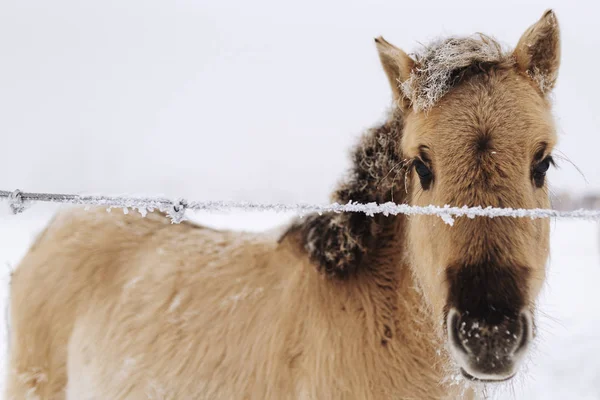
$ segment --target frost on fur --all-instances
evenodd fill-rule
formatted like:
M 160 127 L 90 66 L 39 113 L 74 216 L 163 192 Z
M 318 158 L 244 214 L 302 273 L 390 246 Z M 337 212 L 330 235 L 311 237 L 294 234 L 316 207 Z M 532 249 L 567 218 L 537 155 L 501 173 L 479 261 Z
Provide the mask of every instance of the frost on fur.
M 410 100 L 415 111 L 425 111 L 433 106 L 438 101 L 455 85 L 459 83 L 464 74 L 474 69 L 483 70 L 489 67 L 503 63 L 510 60 L 510 56 L 503 52 L 499 43 L 490 37 L 481 34 L 476 36 L 460 38 L 454 37 L 438 40 L 426 46 L 420 51 L 413 54 L 416 64 L 407 80 L 400 84 L 400 88 L 405 96 Z
M 352 202 L 365 203 L 382 203 L 390 201 L 403 202 L 405 193 L 404 180 L 406 163 L 399 150 L 403 126 L 403 117 L 399 114 L 391 118 L 389 122 L 379 127 L 367 131 L 352 154 L 352 167 L 333 194 L 332 200 L 343 204 Z M 344 277 L 356 270 L 365 259 L 367 249 L 371 248 L 382 228 L 387 217 L 380 214 L 373 216 L 363 212 L 355 213 L 337 213 L 330 212 L 322 214 L 313 214 L 295 223 L 285 234 L 298 233 L 302 246 L 318 269 L 331 276 Z

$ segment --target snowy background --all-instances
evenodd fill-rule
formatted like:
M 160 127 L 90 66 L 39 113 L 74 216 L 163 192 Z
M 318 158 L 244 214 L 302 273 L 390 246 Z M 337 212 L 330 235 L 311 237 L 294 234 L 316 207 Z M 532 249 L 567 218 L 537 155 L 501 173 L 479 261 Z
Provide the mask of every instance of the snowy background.
M 588 182 L 567 161 L 549 174 L 553 189 L 577 194 L 600 191 L 600 164 L 596 155 L 600 142 L 600 83 L 595 74 L 600 57 L 600 27 L 597 21 L 600 3 L 593 1 L 471 2 L 436 0 L 427 2 L 324 0 L 307 0 L 294 5 L 279 1 L 193 1 L 107 0 L 100 2 L 56 0 L 0 1 L 0 133 L 4 147 L 0 160 L 0 189 L 79 193 L 156 194 L 200 200 L 247 200 L 277 202 L 326 202 L 328 193 L 347 164 L 347 152 L 363 129 L 381 120 L 390 100 L 389 88 L 375 52 L 373 37 L 381 35 L 408 52 L 439 35 L 484 32 L 495 36 L 508 46 L 514 46 L 522 33 L 550 7 L 556 10 L 562 28 L 563 60 L 555 100 L 555 112 L 560 130 L 560 152 L 578 165 Z M 539 344 L 527 373 L 493 397 L 525 399 L 600 399 L 600 258 L 598 226 L 592 222 L 553 222 L 550 274 L 541 305 Z M 45 224 L 56 208 L 39 205 L 14 218 L 0 204 L 0 311 L 4 310 L 9 269 L 17 264 L 36 232 Z M 216 226 L 261 230 L 284 221 L 287 216 L 239 214 L 197 217 Z M 0 329 L 0 366 L 6 353 L 5 332 Z

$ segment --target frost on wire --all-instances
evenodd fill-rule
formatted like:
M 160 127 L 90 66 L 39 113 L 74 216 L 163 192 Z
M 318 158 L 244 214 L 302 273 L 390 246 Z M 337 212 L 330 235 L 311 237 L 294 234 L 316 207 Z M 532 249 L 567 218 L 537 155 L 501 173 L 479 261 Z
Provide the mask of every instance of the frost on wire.
M 312 213 L 321 213 L 362 212 L 369 216 L 377 214 L 390 215 L 427 215 L 440 217 L 446 224 L 453 225 L 456 217 L 486 217 L 490 218 L 499 217 L 528 218 L 534 219 L 547 218 L 580 219 L 594 221 L 600 221 L 600 210 L 589 210 L 581 209 L 573 211 L 562 211 L 550 209 L 523 209 L 484 207 L 455 207 L 447 205 L 442 207 L 433 205 L 425 206 L 416 206 L 389 202 L 380 204 L 374 203 L 363 204 L 350 201 L 345 204 L 334 203 L 326 205 L 312 204 L 294 204 L 214 201 L 196 202 L 190 202 L 184 199 L 174 201 L 169 199 L 157 197 L 93 196 L 37 193 L 27 193 L 16 190 L 12 192 L 6 191 L 0 191 L 0 200 L 7 200 L 13 214 L 22 213 L 31 202 L 46 202 L 87 206 L 100 206 L 108 209 L 121 208 L 126 212 L 130 210 L 136 210 L 143 216 L 152 211 L 158 210 L 168 215 L 173 223 L 179 223 L 185 219 L 186 210 L 220 212 L 235 210 L 256 211 L 293 212 L 301 216 Z

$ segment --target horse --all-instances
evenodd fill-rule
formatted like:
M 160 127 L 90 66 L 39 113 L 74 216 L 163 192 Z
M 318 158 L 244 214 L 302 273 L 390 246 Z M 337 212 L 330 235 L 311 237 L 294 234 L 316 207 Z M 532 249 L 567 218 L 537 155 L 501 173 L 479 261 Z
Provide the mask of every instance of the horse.
M 75 208 L 61 210 L 34 242 L 13 275 L 10 296 L 11 342 L 6 399 L 416 399 L 473 398 L 478 387 L 512 379 L 519 371 L 535 337 L 536 301 L 544 281 L 549 248 L 549 223 L 548 219 L 461 217 L 451 226 L 433 215 L 367 215 L 363 213 L 323 213 L 297 218 L 277 230 L 259 233 L 217 230 L 187 221 L 174 225 L 165 214 L 157 212 L 141 216 Z M 559 27 L 555 13 L 550 9 L 522 35 L 514 50 L 504 50 L 495 39 L 484 34 L 438 39 L 410 55 L 378 36 L 374 41 L 392 92 L 392 106 L 384 122 L 366 131 L 353 150 L 351 167 L 331 195 L 335 202 L 381 203 L 391 201 L 414 205 L 441 205 L 546 208 L 550 205 L 546 176 L 557 140 L 549 96 L 557 80 L 560 57 Z

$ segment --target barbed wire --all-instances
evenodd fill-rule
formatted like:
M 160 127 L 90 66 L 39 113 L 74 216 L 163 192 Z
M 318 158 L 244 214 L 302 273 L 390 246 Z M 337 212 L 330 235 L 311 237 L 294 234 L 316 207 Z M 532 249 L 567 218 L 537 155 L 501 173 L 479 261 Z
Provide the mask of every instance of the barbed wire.
M 186 210 L 222 212 L 238 209 L 249 211 L 293 212 L 302 216 L 310 213 L 347 212 L 362 212 L 370 216 L 377 214 L 390 215 L 430 215 L 439 217 L 446 223 L 452 226 L 456 217 L 465 217 L 469 218 L 484 217 L 494 218 L 499 217 L 528 218 L 535 219 L 544 218 L 577 219 L 593 221 L 600 221 L 600 210 L 590 210 L 582 209 L 571 211 L 562 211 L 551 209 L 525 209 L 482 207 L 458 207 L 446 205 L 442 207 L 433 205 L 425 206 L 416 206 L 405 204 L 397 204 L 392 202 L 382 203 L 362 203 L 350 202 L 346 204 L 333 203 L 324 205 L 316 204 L 294 204 L 223 201 L 188 201 L 184 199 L 173 200 L 160 197 L 140 197 L 35 193 L 23 192 L 19 190 L 11 191 L 0 191 L 0 200 L 7 200 L 13 214 L 23 213 L 30 203 L 39 202 L 45 202 L 89 206 L 98 206 L 111 208 L 121 208 L 126 211 L 130 209 L 136 210 L 144 217 L 147 212 L 158 210 L 167 214 L 171 219 L 173 223 L 179 223 L 185 219 Z

